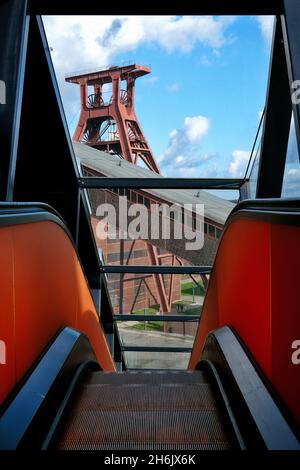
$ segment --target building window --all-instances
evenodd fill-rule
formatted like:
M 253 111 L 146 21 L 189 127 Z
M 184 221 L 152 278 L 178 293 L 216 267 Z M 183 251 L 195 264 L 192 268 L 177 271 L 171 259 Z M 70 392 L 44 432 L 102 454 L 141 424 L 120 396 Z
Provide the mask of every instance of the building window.
M 209 236 L 213 237 L 214 239 L 215 237 L 215 226 L 211 225 L 208 226 L 209 230 Z
M 187 219 L 187 226 L 191 228 L 193 227 L 193 218 L 191 216 L 187 216 L 186 221 Z
M 115 262 L 120 260 L 120 253 L 118 252 L 114 253 L 109 253 L 107 259 L 108 257 L 108 262 Z
M 222 229 L 216 228 L 216 236 L 218 240 L 220 238 L 222 233 Z

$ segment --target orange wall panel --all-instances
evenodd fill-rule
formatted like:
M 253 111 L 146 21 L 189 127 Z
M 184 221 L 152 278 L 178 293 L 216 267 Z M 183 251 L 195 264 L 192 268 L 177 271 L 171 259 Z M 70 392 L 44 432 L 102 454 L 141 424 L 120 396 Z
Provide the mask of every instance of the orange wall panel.
M 300 227 L 295 227 L 279 225 L 272 228 L 271 237 L 271 245 L 272 255 L 271 259 L 272 285 L 271 295 L 272 309 L 272 369 L 271 373 L 272 379 L 280 395 L 283 397 L 290 409 L 294 410 L 295 414 L 300 418 L 300 364 L 296 365 L 292 363 L 291 357 L 294 350 L 291 347 L 293 340 L 300 340 Z
M 0 399 L 5 396 L 13 386 L 15 381 L 15 337 L 14 332 L 15 319 L 13 281 L 13 265 L 12 261 L 13 257 L 13 251 L 11 233 L 10 229 L 6 228 L 0 229 L 0 285 L 1 289 L 0 298 L 0 339 L 4 344 L 3 353 L 5 353 L 0 364 Z
M 300 420 L 300 365 L 292 365 L 291 356 L 293 351 L 291 347 L 293 341 L 300 338 L 300 227 L 296 227 L 254 220 L 254 219 L 234 219 L 227 227 L 221 239 L 202 312 L 189 367 L 193 369 L 201 359 L 201 353 L 207 334 L 212 330 L 228 325 L 234 328 L 283 400 L 296 417 Z
M 258 223 L 247 220 L 235 220 L 228 228 L 225 241 L 220 247 L 220 256 L 218 256 L 216 269 L 218 281 L 218 304 L 220 324 L 229 324 L 236 330 L 246 343 L 249 349 L 265 372 L 270 378 L 271 366 L 271 346 L 270 323 L 271 319 L 270 304 L 270 258 L 269 254 L 270 236 L 270 225 L 262 222 Z
M 0 229 L 0 306 L 1 310 L 0 325 L 0 338 L 7 343 L 7 365 L 0 365 L 0 403 L 36 360 L 59 329 L 69 326 L 79 330 L 87 335 L 93 347 L 102 370 L 116 370 L 86 281 L 75 251 L 68 236 L 58 224 L 46 221 L 17 225 Z
M 56 224 L 49 222 L 43 222 L 32 224 L 25 224 L 12 227 L 14 241 L 15 261 L 15 289 L 16 315 L 16 337 L 18 350 L 24 353 L 19 354 L 17 360 L 17 379 L 21 378 L 28 367 L 38 356 L 45 346 L 59 329 L 68 325 L 76 327 L 76 320 L 78 300 L 78 294 L 76 286 L 76 256 L 74 250 L 70 249 L 70 242 L 65 234 Z

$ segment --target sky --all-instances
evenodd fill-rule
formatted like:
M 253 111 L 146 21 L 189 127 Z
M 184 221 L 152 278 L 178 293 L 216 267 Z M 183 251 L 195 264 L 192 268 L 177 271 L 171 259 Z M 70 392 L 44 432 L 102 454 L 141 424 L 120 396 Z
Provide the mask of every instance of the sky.
M 136 112 L 142 128 L 164 176 L 193 177 L 243 177 L 259 122 L 259 118 L 265 103 L 273 28 L 273 17 L 151 16 L 65 16 L 61 17 L 44 17 L 45 27 L 70 131 L 73 135 L 79 115 L 79 86 L 64 82 L 65 74 L 111 65 L 119 65 L 129 61 L 151 66 L 152 73 L 136 80 Z

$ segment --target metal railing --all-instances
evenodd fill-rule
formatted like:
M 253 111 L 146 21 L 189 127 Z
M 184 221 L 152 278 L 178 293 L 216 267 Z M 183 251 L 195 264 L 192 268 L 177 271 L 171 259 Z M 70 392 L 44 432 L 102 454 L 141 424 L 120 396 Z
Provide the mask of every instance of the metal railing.
M 218 178 L 213 179 L 191 178 L 167 178 L 158 175 L 148 178 L 123 178 L 101 177 L 84 177 L 78 179 L 79 187 L 89 189 L 123 188 L 134 189 L 186 189 L 209 190 L 239 190 L 244 182 L 244 179 Z

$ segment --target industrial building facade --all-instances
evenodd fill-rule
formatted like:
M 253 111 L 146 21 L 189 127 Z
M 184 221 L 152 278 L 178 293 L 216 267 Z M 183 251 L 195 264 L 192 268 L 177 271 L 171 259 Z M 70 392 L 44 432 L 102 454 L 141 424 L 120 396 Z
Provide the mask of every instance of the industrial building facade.
M 204 191 L 143 189 L 133 190 L 115 187 L 110 189 L 89 190 L 90 212 L 96 241 L 100 255 L 106 264 L 163 265 L 212 265 L 223 225 L 233 207 L 231 203 Z M 134 105 L 136 79 L 150 73 L 150 67 L 133 63 L 127 65 L 110 67 L 85 73 L 70 74 L 66 78 L 67 82 L 78 85 L 80 90 L 80 116 L 73 138 L 74 151 L 83 177 L 100 177 L 163 178 L 160 169 L 136 116 Z M 168 223 L 173 231 L 179 226 L 186 229 L 204 234 L 205 241 L 203 249 L 186 250 L 185 241 L 177 239 L 172 234 L 168 237 L 154 237 L 144 236 L 139 239 L 111 240 L 97 237 L 97 225 L 100 221 L 97 215 L 97 208 L 103 204 L 111 204 L 119 213 L 121 201 L 125 198 L 129 206 L 137 203 L 145 207 L 149 215 L 153 213 L 155 207 L 163 204 L 167 207 L 180 209 L 161 215 L 161 225 Z M 155 274 L 148 276 L 141 274 L 135 276 L 107 275 L 108 286 L 115 313 L 128 313 L 152 307 L 166 313 L 174 311 L 174 302 L 181 300 L 181 278 L 172 274 Z M 204 205 L 205 218 L 200 229 L 193 207 Z M 147 221 L 148 234 L 151 230 L 151 217 Z M 191 206 L 188 212 L 180 210 L 186 205 Z M 202 279 L 204 284 L 208 281 L 203 274 Z M 116 233 L 121 228 L 116 226 Z
M 155 246 L 160 265 L 211 265 L 214 259 L 224 223 L 234 204 L 205 191 L 185 190 L 151 190 L 119 188 L 88 190 L 93 230 L 100 255 L 106 264 L 113 265 L 152 265 L 148 247 L 150 243 Z M 116 226 L 116 238 L 99 238 L 97 234 L 97 224 L 101 223 L 102 218 L 97 216 L 97 208 L 102 204 L 110 204 L 115 207 L 117 216 L 119 212 L 120 198 L 125 198 L 128 206 L 139 203 L 144 206 L 150 214 L 153 208 L 163 203 L 178 209 L 177 217 L 181 217 L 184 205 L 194 207 L 198 204 L 204 204 L 204 219 L 201 228 L 204 232 L 204 244 L 201 250 L 184 250 L 186 240 L 175 240 L 172 235 L 174 231 L 172 227 L 176 221 L 176 212 L 170 212 L 168 222 L 171 227 L 169 239 L 151 239 L 150 232 L 151 217 L 149 215 L 149 239 L 120 239 L 118 230 Z M 176 303 L 181 300 L 181 276 L 169 274 L 161 275 L 168 302 L 168 310 L 162 307 L 155 279 L 157 275 L 133 274 L 124 275 L 111 273 L 107 275 L 108 285 L 112 303 L 115 313 L 126 313 L 153 308 L 159 311 L 176 311 L 177 307 Z M 120 177 L 130 175 L 137 178 L 164 178 L 149 170 L 133 164 L 115 155 L 95 149 L 85 144 L 73 142 L 75 154 L 84 176 L 91 177 L 97 176 L 106 177 Z M 196 230 L 196 212 L 190 211 L 180 223 L 186 223 L 191 230 Z

